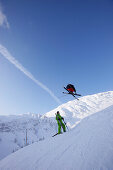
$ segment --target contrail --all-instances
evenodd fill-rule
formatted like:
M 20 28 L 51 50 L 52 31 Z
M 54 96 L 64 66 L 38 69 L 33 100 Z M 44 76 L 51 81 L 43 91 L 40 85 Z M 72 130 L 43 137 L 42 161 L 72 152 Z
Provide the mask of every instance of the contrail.
M 0 44 L 0 53 L 8 60 L 17 68 L 22 72 L 33 81 L 43 89 L 50 94 L 50 96 L 54 98 L 55 101 L 59 104 L 61 104 L 61 101 L 55 96 L 53 92 L 38 80 L 25 68 L 12 56 L 4 46 Z

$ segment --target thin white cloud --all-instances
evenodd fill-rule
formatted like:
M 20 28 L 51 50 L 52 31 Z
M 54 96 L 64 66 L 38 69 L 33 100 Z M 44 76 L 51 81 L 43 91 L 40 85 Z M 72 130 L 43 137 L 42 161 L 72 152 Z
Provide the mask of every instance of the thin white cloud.
M 4 14 L 3 13 L 0 7 L 0 26 L 5 26 L 3 27 L 9 28 L 9 25 L 6 15 Z
M 22 72 L 33 81 L 39 86 L 51 95 L 51 97 L 53 97 L 56 102 L 60 104 L 61 104 L 60 100 L 55 96 L 53 92 L 38 80 L 25 68 L 12 56 L 4 46 L 0 44 L 0 52 L 8 61 L 9 59 L 10 64 L 11 63 Z

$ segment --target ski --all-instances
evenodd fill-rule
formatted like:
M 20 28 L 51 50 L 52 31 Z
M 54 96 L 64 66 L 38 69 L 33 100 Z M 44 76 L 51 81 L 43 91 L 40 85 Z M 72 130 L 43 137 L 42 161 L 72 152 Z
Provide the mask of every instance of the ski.
M 74 95 L 81 96 L 81 94 L 73 93 Z M 63 92 L 61 93 L 68 94 L 72 94 L 70 93 Z
M 66 94 L 73 94 L 79 96 L 81 96 L 81 94 L 76 93 L 72 93 L 68 91 L 66 87 L 63 88 L 69 92 L 69 93 Z M 63 93 L 65 93 L 64 91 Z
M 57 135 L 59 134 L 57 133 L 52 136 L 53 137 Z
M 81 94 L 75 93 L 74 94 L 74 95 L 81 96 Z
M 75 99 L 80 100 L 73 94 L 72 94 L 74 98 L 75 96 Z
M 57 135 L 59 135 L 59 133 L 57 133 L 52 136 L 53 137 Z M 62 134 L 61 132 L 60 134 Z
M 69 92 L 67 93 L 63 92 L 63 93 L 68 94 L 70 94 L 78 100 L 80 100 L 74 95 L 82 96 L 79 94 L 75 93 L 75 94 L 72 92 L 68 91 L 66 87 L 63 88 Z

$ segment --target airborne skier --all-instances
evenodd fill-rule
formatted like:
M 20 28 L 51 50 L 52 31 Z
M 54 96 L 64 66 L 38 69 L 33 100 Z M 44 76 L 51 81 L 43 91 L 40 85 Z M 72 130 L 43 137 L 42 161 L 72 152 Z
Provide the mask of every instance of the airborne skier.
M 80 100 L 76 97 L 74 96 L 78 95 L 76 96 L 81 96 L 81 95 L 76 93 L 76 90 L 74 86 L 75 85 L 69 84 L 65 87 L 64 86 L 65 91 L 66 89 L 68 93 L 62 92 L 65 94 L 70 94 L 78 100 Z
M 69 84 L 66 86 L 66 88 L 68 91 L 73 93 L 74 91 L 76 94 L 76 90 L 74 86 L 75 85 Z

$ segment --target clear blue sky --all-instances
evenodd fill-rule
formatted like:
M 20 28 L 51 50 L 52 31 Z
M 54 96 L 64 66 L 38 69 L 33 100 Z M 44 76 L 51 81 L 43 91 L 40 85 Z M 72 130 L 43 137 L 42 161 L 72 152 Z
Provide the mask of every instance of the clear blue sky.
M 73 99 L 70 95 L 62 97 L 63 86 L 69 83 L 74 84 L 79 94 L 80 92 L 83 96 L 96 93 L 113 90 L 113 0 L 14 0 L 8 1 L 0 0 L 0 10 L 5 17 L 3 24 L 1 21 L 0 30 L 0 42 L 11 54 L 16 59 L 30 72 L 34 75 L 34 77 L 48 87 L 61 101 L 63 103 Z M 53 109 L 59 105 L 49 94 L 27 77 L 13 65 L 0 54 L 0 114 L 10 114 L 31 112 L 43 114 Z

